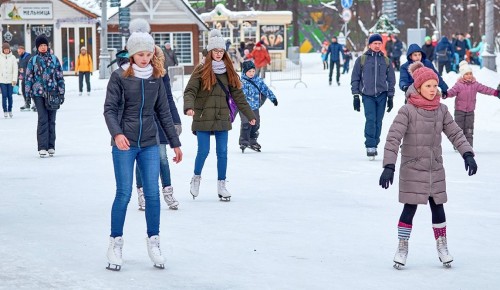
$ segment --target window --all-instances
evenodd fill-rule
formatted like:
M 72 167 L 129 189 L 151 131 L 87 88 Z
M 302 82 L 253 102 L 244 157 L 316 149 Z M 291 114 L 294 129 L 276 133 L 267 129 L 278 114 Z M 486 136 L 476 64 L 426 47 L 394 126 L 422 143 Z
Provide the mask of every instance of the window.
M 122 42 L 122 35 L 119 33 L 112 33 L 108 32 L 107 36 L 107 44 L 108 48 L 116 48 L 118 52 L 119 51 L 123 49 Z
M 171 43 L 172 47 L 176 54 L 178 61 L 180 65 L 193 65 L 192 36 L 192 32 L 174 32 L 170 33 L 152 33 L 156 44 L 163 48 L 165 43 L 167 42 Z

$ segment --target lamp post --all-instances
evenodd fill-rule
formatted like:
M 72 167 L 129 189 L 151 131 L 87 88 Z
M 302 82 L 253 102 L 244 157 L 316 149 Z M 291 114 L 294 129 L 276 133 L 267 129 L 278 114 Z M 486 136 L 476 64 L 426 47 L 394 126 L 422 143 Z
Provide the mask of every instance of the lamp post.
M 484 67 L 497 72 L 496 63 L 495 47 L 494 36 L 494 5 L 493 0 L 486 0 L 485 5 L 485 26 L 486 44 L 487 42 L 486 51 L 482 54 Z
M 99 67 L 99 79 L 108 79 L 110 76 L 110 71 L 106 68 L 110 62 L 110 56 L 108 52 L 107 43 L 107 0 L 101 0 L 101 7 L 102 11 L 101 16 L 101 23 L 100 44 Z

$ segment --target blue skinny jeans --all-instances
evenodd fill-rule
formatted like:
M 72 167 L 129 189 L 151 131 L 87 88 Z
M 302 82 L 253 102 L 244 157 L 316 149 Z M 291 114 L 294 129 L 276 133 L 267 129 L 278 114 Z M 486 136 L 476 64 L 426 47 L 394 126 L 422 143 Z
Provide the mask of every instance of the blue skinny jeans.
M 216 143 L 217 166 L 218 176 L 218 180 L 226 180 L 227 162 L 227 153 L 228 135 L 228 131 L 214 131 Z M 194 175 L 201 175 L 204 164 L 207 157 L 209 153 L 210 147 L 210 139 L 211 131 L 196 131 L 196 133 L 198 144 L 198 148 L 197 155 L 195 161 Z
M 145 214 L 147 226 L 147 233 L 148 237 L 154 236 L 159 234 L 160 215 L 160 202 L 158 182 L 160 166 L 160 159 L 159 146 L 155 145 L 141 148 L 137 147 L 132 147 L 128 150 L 121 150 L 114 146 L 112 148 L 112 153 L 116 184 L 116 193 L 111 212 L 111 237 L 115 237 L 122 236 L 127 207 L 131 197 L 133 180 L 134 164 L 136 162 L 142 174 L 144 195 L 145 199 Z
M 166 187 L 171 185 L 171 177 L 167 153 L 167 149 L 165 144 L 161 144 L 159 145 L 160 153 L 160 177 L 162 185 L 162 188 Z M 139 166 L 136 166 L 136 184 L 137 188 L 141 188 L 143 187 L 142 176 L 140 171 Z

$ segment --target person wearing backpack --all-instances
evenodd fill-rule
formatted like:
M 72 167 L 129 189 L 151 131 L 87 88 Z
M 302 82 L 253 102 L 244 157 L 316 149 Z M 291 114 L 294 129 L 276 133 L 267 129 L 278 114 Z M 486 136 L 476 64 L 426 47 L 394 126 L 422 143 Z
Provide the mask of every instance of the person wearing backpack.
M 245 148 L 250 148 L 253 150 L 260 152 L 262 146 L 256 141 L 259 135 L 258 131 L 260 127 L 260 116 L 259 109 L 268 97 L 275 106 L 279 105 L 277 99 L 273 92 L 269 89 L 262 79 L 256 73 L 255 66 L 252 61 L 247 61 L 243 63 L 243 68 L 241 80 L 243 85 L 243 92 L 247 101 L 256 117 L 256 125 L 251 125 L 246 117 L 242 114 L 240 114 L 241 122 L 240 136 L 239 141 L 240 148 L 243 153 Z
M 386 104 L 388 113 L 393 109 L 393 98 L 395 91 L 395 86 L 396 82 L 394 70 L 390 60 L 385 56 L 381 50 L 382 46 L 382 37 L 378 34 L 372 34 L 368 40 L 368 45 L 369 49 L 360 57 L 356 59 L 351 76 L 351 89 L 353 96 L 353 106 L 355 111 L 360 111 L 361 97 L 363 102 L 366 121 L 364 131 L 365 141 L 365 145 L 367 152 L 367 156 L 374 158 L 377 154 L 377 147 L 380 141 L 380 136 Z
M 219 30 L 213 29 L 210 33 L 206 49 L 207 53 L 204 60 L 194 70 L 184 91 L 184 114 L 193 118 L 191 129 L 197 138 L 198 149 L 194 169 L 194 175 L 191 180 L 190 192 L 194 199 L 199 195 L 199 190 L 201 179 L 201 174 L 210 149 L 210 136 L 215 134 L 217 162 L 217 192 L 221 201 L 230 201 L 231 195 L 226 188 L 227 155 L 228 133 L 232 128 L 231 109 L 226 91 L 230 93 L 239 110 L 245 115 L 251 125 L 256 125 L 256 118 L 242 91 L 239 77 L 234 68 L 229 55 L 225 49 L 225 41 Z
M 87 52 L 87 48 L 83 45 L 80 50 L 80 53 L 76 60 L 75 75 L 79 75 L 79 96 L 81 96 L 83 89 L 83 80 L 85 77 L 87 91 L 87 95 L 90 96 L 91 87 L 90 84 L 90 77 L 93 72 L 93 64 L 91 56 Z
M 441 77 L 443 70 L 443 68 L 446 68 L 446 72 L 448 73 L 452 71 L 451 68 L 452 57 L 454 54 L 454 50 L 451 43 L 450 42 L 446 36 L 443 36 L 437 45 L 435 49 L 435 60 L 437 61 L 438 65 L 438 72 Z
M 33 98 L 35 105 L 37 109 L 38 117 L 37 134 L 38 150 L 40 157 L 54 156 L 55 152 L 55 142 L 56 136 L 55 127 L 56 115 L 57 111 L 46 106 L 46 99 L 48 94 L 58 94 L 62 104 L 64 102 L 65 84 L 62 67 L 59 61 L 49 50 L 49 40 L 43 33 L 35 38 L 35 43 L 37 51 L 27 65 L 25 83 L 25 92 L 27 98 Z

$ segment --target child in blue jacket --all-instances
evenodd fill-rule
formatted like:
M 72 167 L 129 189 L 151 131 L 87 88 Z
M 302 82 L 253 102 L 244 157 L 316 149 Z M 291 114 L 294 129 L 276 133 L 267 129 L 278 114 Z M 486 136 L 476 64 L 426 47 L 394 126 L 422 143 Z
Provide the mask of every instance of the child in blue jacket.
M 248 147 L 256 151 L 260 152 L 261 146 L 257 141 L 258 135 L 258 131 L 260 127 L 260 118 L 259 109 L 268 97 L 274 105 L 277 106 L 278 102 L 275 95 L 267 86 L 261 78 L 255 74 L 256 70 L 253 61 L 244 61 L 242 67 L 243 67 L 241 80 L 243 85 L 243 91 L 246 97 L 246 99 L 254 113 L 256 117 L 256 122 L 253 126 L 249 124 L 249 120 L 243 115 L 240 112 L 241 124 L 239 143 L 242 152 Z

